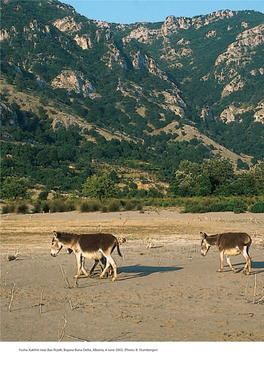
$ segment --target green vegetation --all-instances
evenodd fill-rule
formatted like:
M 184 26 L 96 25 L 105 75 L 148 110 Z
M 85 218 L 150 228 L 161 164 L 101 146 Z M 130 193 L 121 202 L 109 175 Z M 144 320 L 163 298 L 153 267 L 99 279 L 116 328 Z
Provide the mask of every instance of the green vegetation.
M 33 214 L 38 213 L 48 213 L 65 212 L 78 210 L 83 213 L 88 212 L 99 212 L 103 213 L 125 211 L 134 211 L 143 212 L 152 209 L 176 208 L 183 213 L 193 213 L 222 212 L 229 211 L 237 214 L 249 211 L 253 213 L 264 213 L 264 196 L 256 197 L 186 197 L 170 198 L 166 196 L 161 198 L 107 199 L 103 201 L 87 199 L 80 199 L 62 198 L 55 200 L 54 199 L 45 201 L 33 200 L 18 201 L 10 203 L 2 203 L 1 214 L 15 213 L 22 214 L 29 213 Z
M 258 12 L 237 12 L 231 17 L 216 17 L 214 21 L 203 16 L 204 25 L 200 27 L 178 28 L 176 33 L 168 33 L 165 45 L 161 35 L 149 33 L 149 41 L 134 38 L 127 42 L 123 42 L 139 25 L 127 25 L 121 28 L 114 23 L 103 29 L 95 22 L 73 12 L 72 8 L 57 1 L 11 0 L 2 4 L 1 77 L 4 83 L 1 104 L 1 197 L 5 202 L 1 212 L 35 213 L 78 210 L 83 211 L 103 211 L 142 210 L 145 206 L 180 207 L 187 212 L 218 211 L 263 211 L 264 182 L 263 171 L 264 150 L 263 146 L 264 126 L 253 118 L 264 96 L 264 75 L 260 73 L 263 44 L 248 43 L 248 47 L 241 50 L 241 64 L 232 59 L 227 67 L 224 60 L 216 65 L 215 61 L 245 31 L 244 24 L 249 30 L 263 23 L 264 15 Z M 202 133 L 238 155 L 242 153 L 253 158 L 250 163 L 238 159 L 236 171 L 229 161 L 218 158 L 213 145 L 206 145 L 196 131 L 195 137 L 185 142 L 186 124 L 196 128 Z M 80 86 L 54 87 L 54 81 L 63 71 L 75 72 Z M 230 83 L 230 70 L 242 78 L 243 87 L 226 96 L 222 95 L 224 87 Z M 220 114 L 231 106 L 239 109 L 234 120 L 223 123 Z M 58 19 L 64 19 L 71 14 L 72 30 L 61 31 L 55 24 Z M 90 41 L 89 49 L 82 49 L 75 40 L 77 35 Z M 149 30 L 160 31 L 162 23 L 141 25 Z M 144 183 L 153 183 L 152 187 L 139 188 L 133 174 Z M 136 67 L 135 58 L 140 51 L 144 63 Z M 172 104 L 181 111 L 182 115 L 175 114 Z M 31 197 L 36 189 L 41 193 L 36 198 Z M 162 183 L 169 185 L 168 190 L 158 187 Z M 65 199 L 66 194 L 74 197 Z
M 264 213 L 264 163 L 257 165 L 254 170 L 239 174 L 235 174 L 230 163 L 225 160 L 218 160 L 212 159 L 200 164 L 188 161 L 182 161 L 175 177 L 164 195 L 158 188 L 138 189 L 137 183 L 131 182 L 121 188 L 112 178 L 119 180 L 115 172 L 101 176 L 95 174 L 87 178 L 82 185 L 82 192 L 78 196 L 73 194 L 72 197 L 62 197 L 58 190 L 51 199 L 47 199 L 48 195 L 47 190 L 42 190 L 36 199 L 27 200 L 23 197 L 32 195 L 29 187 L 23 190 L 23 194 L 19 195 L 17 191 L 24 180 L 10 177 L 6 178 L 9 185 L 7 203 L 3 204 L 2 213 L 9 213 L 13 212 L 22 213 L 30 212 L 31 205 L 31 213 L 72 211 L 78 209 L 82 212 L 92 212 L 96 211 L 107 212 L 115 212 L 125 210 L 136 210 L 141 211 L 146 207 L 158 207 L 162 208 L 179 207 L 184 213 L 202 213 L 207 212 L 232 211 L 237 214 L 247 211 L 258 213 Z

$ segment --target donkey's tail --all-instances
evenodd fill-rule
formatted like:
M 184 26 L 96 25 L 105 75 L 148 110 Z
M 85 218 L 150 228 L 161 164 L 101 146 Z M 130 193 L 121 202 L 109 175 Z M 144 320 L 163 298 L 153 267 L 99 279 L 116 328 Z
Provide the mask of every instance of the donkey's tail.
M 122 253 L 121 253 L 118 240 L 116 240 L 116 244 L 117 250 L 119 256 L 122 257 Z

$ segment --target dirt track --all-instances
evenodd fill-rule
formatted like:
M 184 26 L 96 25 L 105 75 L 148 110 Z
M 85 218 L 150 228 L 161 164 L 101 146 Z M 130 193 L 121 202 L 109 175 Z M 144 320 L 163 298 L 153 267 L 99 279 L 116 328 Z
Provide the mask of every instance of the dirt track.
M 67 213 L 2 216 L 1 307 L 1 341 L 10 341 L 127 341 L 264 341 L 263 315 L 264 275 L 264 251 L 263 246 L 264 214 L 237 214 L 230 213 L 180 214 L 175 211 L 164 210 L 156 212 L 88 213 L 83 214 L 76 212 Z M 76 273 L 75 257 L 63 251 L 54 259 L 50 254 L 52 234 L 53 230 L 87 233 L 100 231 L 112 233 L 118 237 L 125 236 L 128 241 L 120 247 L 124 257 L 120 258 L 117 253 L 113 254 L 118 266 L 118 279 L 113 283 L 110 278 L 99 279 L 99 271 L 91 278 L 80 278 L 78 287 L 75 286 L 73 277 Z M 235 275 L 226 264 L 222 273 L 215 272 L 219 267 L 219 256 L 215 248 L 211 248 L 205 259 L 200 254 L 200 230 L 210 234 L 227 231 L 246 231 L 254 239 L 251 247 L 252 263 L 252 275 L 243 275 L 244 259 L 241 255 L 230 259 L 237 270 Z M 18 252 L 17 261 L 7 261 L 7 255 Z M 89 269 L 93 263 L 87 261 L 86 265 Z M 11 293 L 14 286 L 14 296 L 11 303 Z M 64 269 L 69 287 L 62 273 Z

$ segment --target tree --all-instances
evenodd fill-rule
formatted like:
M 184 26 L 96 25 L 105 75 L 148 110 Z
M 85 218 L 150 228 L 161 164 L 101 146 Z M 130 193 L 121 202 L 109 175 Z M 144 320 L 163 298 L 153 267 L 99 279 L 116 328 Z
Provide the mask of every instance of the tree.
M 83 185 L 82 192 L 83 195 L 87 197 L 94 198 L 99 198 L 100 201 L 104 198 L 112 197 L 115 193 L 115 185 L 113 181 L 109 177 L 105 176 L 101 176 L 93 175 L 92 177 L 88 177 Z
M 7 176 L 9 177 L 6 177 L 2 184 L 1 190 L 2 194 L 2 198 L 10 199 L 14 198 L 15 199 L 20 197 L 23 198 L 27 197 L 28 185 L 28 181 L 24 178 L 18 178 Z
M 224 189 L 225 185 L 230 183 L 231 182 L 234 175 L 233 168 L 233 167 L 230 161 L 225 159 L 212 159 L 205 162 L 204 162 L 202 166 L 203 172 L 206 172 L 210 180 L 212 187 L 212 193 L 221 194 L 221 189 Z

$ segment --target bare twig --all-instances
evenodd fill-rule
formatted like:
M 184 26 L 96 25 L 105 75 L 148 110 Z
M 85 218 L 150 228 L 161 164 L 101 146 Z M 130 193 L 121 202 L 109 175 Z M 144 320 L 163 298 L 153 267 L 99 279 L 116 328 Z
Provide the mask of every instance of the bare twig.
M 5 287 L 7 284 L 7 276 L 9 272 L 6 272 L 5 281 L 4 279 L 5 283 Z
M 59 335 L 59 342 L 61 342 L 65 335 L 65 330 L 67 322 L 66 318 L 66 314 L 64 318 L 63 314 L 62 317 L 64 320 L 64 324 Z
M 15 292 L 14 290 L 16 285 L 14 282 L 13 285 L 11 292 L 11 297 L 9 305 L 9 312 L 11 312 L 11 308 Z
M 259 304 L 264 298 L 264 294 L 256 303 Z
M 63 268 L 61 264 L 60 266 L 61 272 L 67 288 L 71 288 L 70 284 L 69 283 L 68 279 L 66 275 L 66 272 Z
M 77 340 L 86 342 L 90 342 L 88 340 L 76 337 L 70 335 L 66 335 L 67 337 Z
M 73 307 L 71 300 L 68 300 L 70 304 L 71 310 L 73 310 L 77 307 Z
M 257 283 L 257 275 L 255 274 L 254 289 L 253 300 L 253 304 L 255 304 L 256 291 Z
M 246 297 L 247 290 L 248 282 L 246 283 L 245 292 L 245 302 L 247 302 Z
M 40 297 L 40 301 L 39 308 L 40 306 L 39 311 L 41 315 L 42 312 L 42 307 L 43 303 L 42 305 L 43 295 L 43 288 L 41 291 Z
M 122 231 L 125 224 L 128 219 L 129 218 L 126 218 L 123 223 L 121 227 L 120 228 L 120 236 L 122 233 Z

